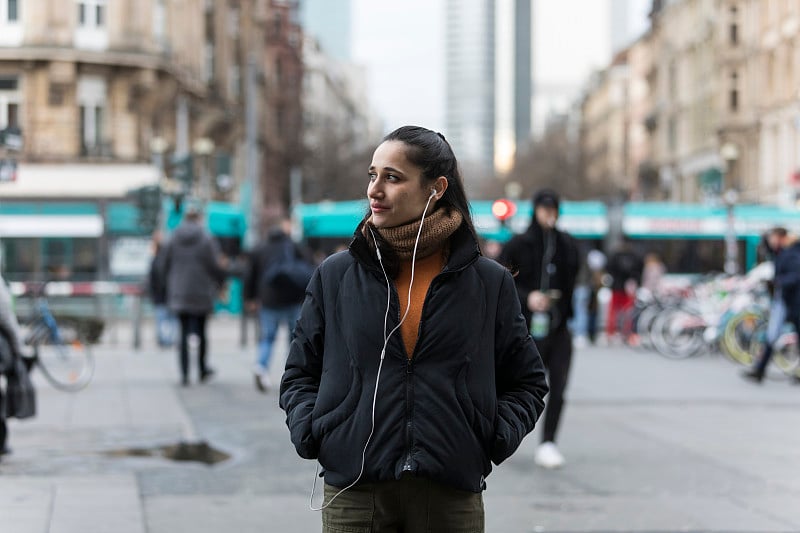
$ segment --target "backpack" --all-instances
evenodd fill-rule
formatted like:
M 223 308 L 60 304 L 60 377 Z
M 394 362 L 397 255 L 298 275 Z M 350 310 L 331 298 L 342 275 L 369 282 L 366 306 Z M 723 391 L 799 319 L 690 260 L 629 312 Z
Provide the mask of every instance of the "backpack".
M 315 268 L 311 263 L 303 258 L 297 256 L 294 249 L 293 243 L 287 238 L 283 244 L 281 256 L 270 263 L 268 267 L 263 271 L 261 279 L 261 287 L 272 289 L 290 289 L 304 292 L 313 275 Z

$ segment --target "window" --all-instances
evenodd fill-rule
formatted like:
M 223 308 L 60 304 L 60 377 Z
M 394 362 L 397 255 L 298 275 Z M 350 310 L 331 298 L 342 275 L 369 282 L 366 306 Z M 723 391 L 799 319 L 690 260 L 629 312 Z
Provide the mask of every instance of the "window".
M 6 16 L 8 22 L 15 22 L 19 21 L 18 0 L 7 0 L 7 18 Z
M 92 76 L 84 76 L 78 80 L 77 95 L 79 110 L 79 135 L 82 155 L 100 155 L 101 150 L 104 139 L 105 123 L 106 83 L 103 78 Z
M 738 89 L 738 72 L 733 72 L 730 76 L 729 103 L 729 110 L 732 112 L 736 112 L 738 109 L 739 98 Z
M 20 120 L 20 105 L 22 98 L 19 88 L 19 82 L 17 77 L 13 76 L 7 76 L 5 77 L 0 77 L 0 130 L 12 126 L 17 127 L 21 127 Z
M 107 0 L 79 0 L 77 4 L 78 10 L 78 23 L 79 27 L 88 28 L 101 28 L 105 27 L 106 21 L 106 6 Z
M 164 38 L 166 33 L 166 11 L 165 0 L 156 0 L 153 12 L 153 34 L 157 41 L 161 42 Z
M 731 6 L 730 9 L 729 41 L 731 45 L 737 45 L 739 40 L 738 37 L 738 10 L 736 6 Z

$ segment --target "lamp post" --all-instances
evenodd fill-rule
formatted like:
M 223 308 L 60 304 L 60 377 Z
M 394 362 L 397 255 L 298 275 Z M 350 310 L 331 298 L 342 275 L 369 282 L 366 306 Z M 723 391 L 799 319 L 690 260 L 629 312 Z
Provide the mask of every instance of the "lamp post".
M 724 270 L 727 275 L 734 275 L 738 273 L 738 250 L 737 237 L 735 228 L 734 207 L 738 200 L 738 191 L 733 169 L 739 157 L 739 150 L 737 146 L 730 142 L 726 142 L 720 149 L 720 155 L 726 164 L 724 184 L 725 190 L 723 194 L 723 199 L 727 209 L 727 222 L 725 238 L 725 253 Z
M 215 148 L 214 141 L 206 137 L 201 137 L 196 140 L 193 145 L 193 150 L 202 160 L 200 182 L 199 196 L 202 202 L 208 202 L 211 196 L 210 181 L 210 156 L 213 152 Z

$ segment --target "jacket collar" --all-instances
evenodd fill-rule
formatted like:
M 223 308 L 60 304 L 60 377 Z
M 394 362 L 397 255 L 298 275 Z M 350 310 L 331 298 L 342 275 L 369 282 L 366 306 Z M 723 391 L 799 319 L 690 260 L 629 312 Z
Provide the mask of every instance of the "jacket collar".
M 464 223 L 450 236 L 450 255 L 444 270 L 446 272 L 460 271 L 472 264 L 480 254 L 479 244 L 474 238 Z M 362 230 L 365 220 L 363 220 L 356 229 L 352 240 L 349 246 L 349 252 L 357 261 L 369 268 L 382 272 L 377 256 L 373 254 Z

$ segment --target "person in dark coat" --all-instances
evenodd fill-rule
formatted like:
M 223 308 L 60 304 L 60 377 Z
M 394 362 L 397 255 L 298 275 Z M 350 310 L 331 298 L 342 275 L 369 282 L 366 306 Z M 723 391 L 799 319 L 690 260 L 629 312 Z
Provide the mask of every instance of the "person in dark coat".
M 611 278 L 611 299 L 609 303 L 606 322 L 606 334 L 608 342 L 613 341 L 614 336 L 619 332 L 623 315 L 634 306 L 636 290 L 641 285 L 643 269 L 643 260 L 632 248 L 629 241 L 624 240 L 621 244 L 611 255 L 608 262 L 607 271 Z
M 291 334 L 300 312 L 300 308 L 305 296 L 305 287 L 288 283 L 279 283 L 275 285 L 265 282 L 264 275 L 270 267 L 283 260 L 286 254 L 302 258 L 309 262 L 308 254 L 294 243 L 290 237 L 291 223 L 289 219 L 283 219 L 270 230 L 264 242 L 252 252 L 250 263 L 250 268 L 245 283 L 244 292 L 250 310 L 259 309 L 260 333 L 257 359 L 254 371 L 256 388 L 262 392 L 267 392 L 272 383 L 269 374 L 269 365 L 276 337 L 281 324 L 285 323 Z
M 557 431 L 564 403 L 564 394 L 568 379 L 573 350 L 572 337 L 566 323 L 573 315 L 573 294 L 577 279 L 580 263 L 577 243 L 570 235 L 556 228 L 556 224 L 559 214 L 560 198 L 556 192 L 550 189 L 544 189 L 535 193 L 532 200 L 534 213 L 527 232 L 515 236 L 506 244 L 498 258 L 499 262 L 516 272 L 515 282 L 519 300 L 527 323 L 548 371 L 550 391 L 547 403 L 542 441 L 535 454 L 535 462 L 546 468 L 557 468 L 564 464 L 564 457 L 555 445 Z
M 218 244 L 204 228 L 201 224 L 201 210 L 195 206 L 189 206 L 185 214 L 183 221 L 174 232 L 166 247 L 164 266 L 164 274 L 167 285 L 167 302 L 170 309 L 178 317 L 180 325 L 179 359 L 182 385 L 189 385 L 189 370 L 188 339 L 191 334 L 197 335 L 199 341 L 198 356 L 199 382 L 203 383 L 215 373 L 207 364 L 207 348 L 206 325 L 208 316 L 212 313 L 215 300 L 226 275 L 222 257 Z
M 775 256 L 775 265 L 773 301 L 770 312 L 767 337 L 763 352 L 752 368 L 744 373 L 744 377 L 758 383 L 762 382 L 768 366 L 774 352 L 774 343 L 778 338 L 784 323 L 789 322 L 794 326 L 796 332 L 800 333 L 800 240 L 782 227 L 772 228 L 768 234 L 767 239 L 769 248 Z M 800 377 L 796 373 L 793 377 L 794 383 L 800 383 Z
M 28 375 L 28 364 L 23 362 L 23 355 L 21 349 L 21 337 L 20 328 L 12 307 L 11 293 L 4 279 L 0 276 L 0 376 L 5 377 L 5 387 L 0 379 L 0 458 L 11 451 L 8 445 L 8 431 L 6 419 L 11 417 L 24 418 L 35 416 L 35 391 Z M 26 384 L 25 412 L 15 411 L 22 406 L 13 406 L 6 394 L 8 388 L 12 385 L 12 381 Z
M 148 277 L 148 290 L 154 310 L 156 336 L 159 347 L 165 348 L 170 346 L 174 343 L 175 320 L 167 304 L 167 292 L 163 266 L 166 256 L 162 233 L 158 231 L 152 235 L 153 254 Z
M 323 531 L 484 531 L 482 492 L 493 464 L 500 464 L 516 450 L 543 410 L 547 386 L 543 364 L 525 325 L 510 272 L 492 260 L 482 257 L 457 163 L 450 146 L 440 133 L 407 125 L 389 134 L 373 154 L 367 189 L 370 211 L 356 230 L 348 250 L 327 257 L 314 274 L 305 297 L 280 388 L 280 405 L 286 412 L 292 442 L 301 458 L 317 459 L 324 470 Z

